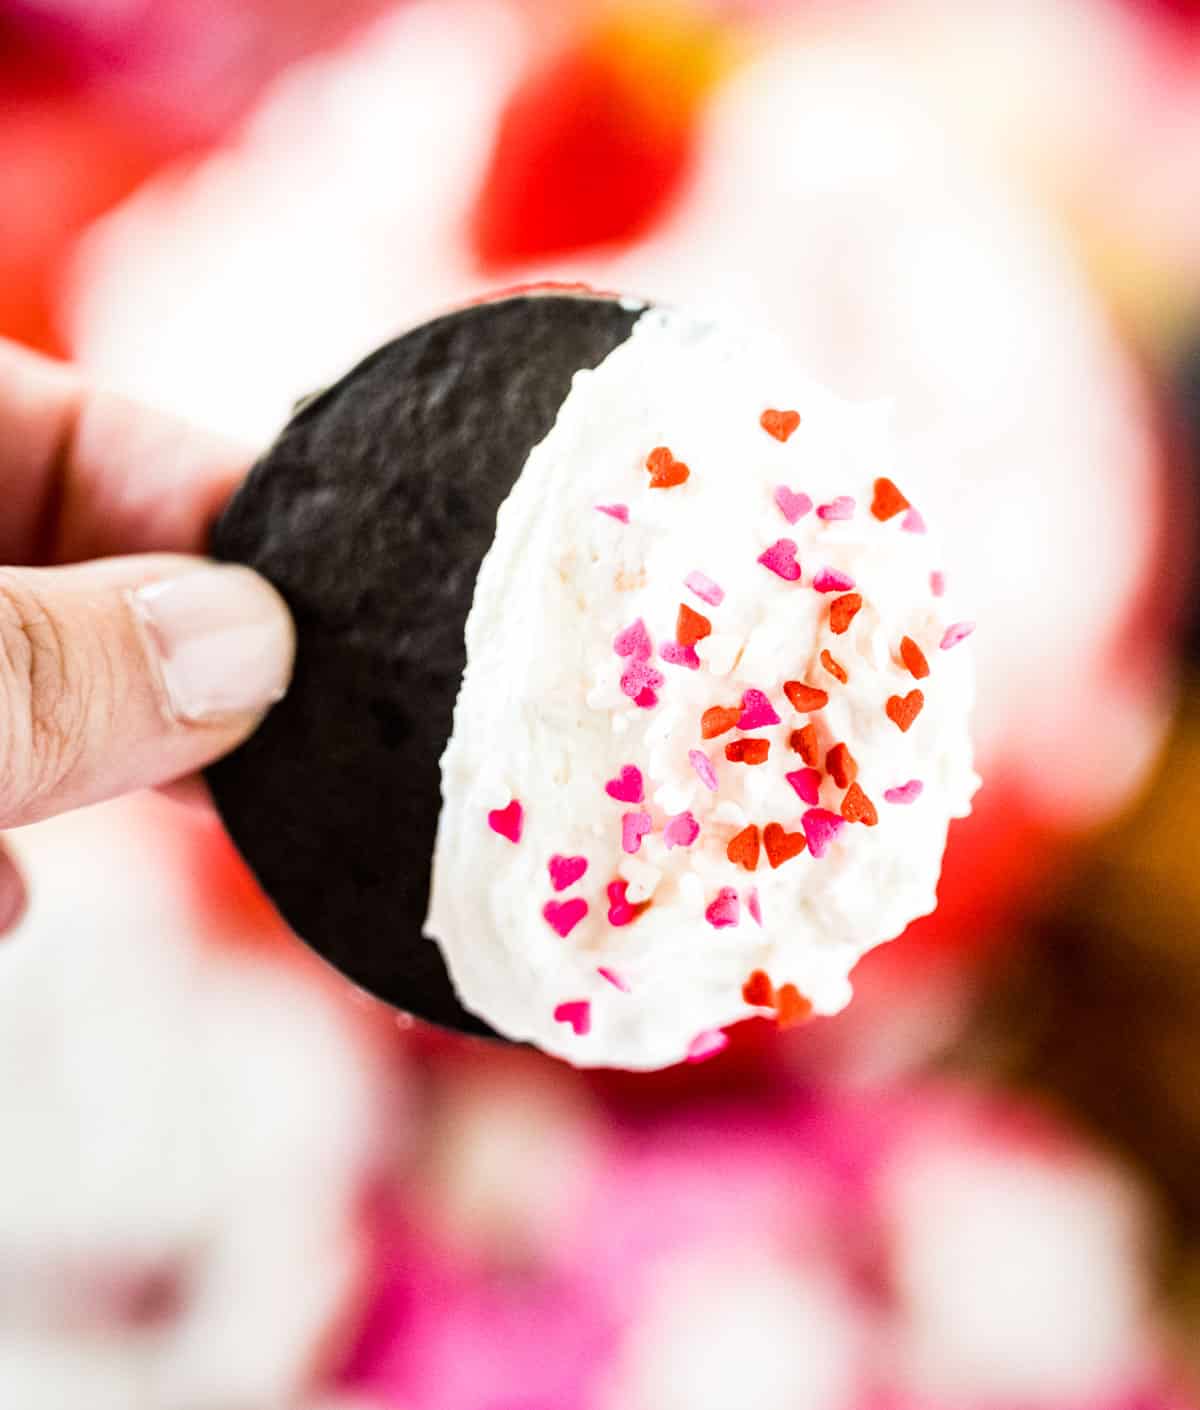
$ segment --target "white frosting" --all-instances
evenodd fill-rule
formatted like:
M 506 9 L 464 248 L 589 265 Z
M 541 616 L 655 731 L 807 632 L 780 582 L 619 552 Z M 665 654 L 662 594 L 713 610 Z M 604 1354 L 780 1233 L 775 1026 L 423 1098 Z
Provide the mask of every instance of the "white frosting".
M 468 662 L 442 767 L 443 796 L 427 931 L 441 946 L 463 1003 L 509 1037 L 533 1042 L 578 1064 L 652 1068 L 682 1060 L 698 1035 L 758 1012 L 743 1001 L 742 984 L 756 968 L 797 987 L 819 1013 L 834 1013 L 850 999 L 849 971 L 860 956 L 932 909 L 949 819 L 966 815 L 976 785 L 968 723 L 974 685 L 970 643 L 938 649 L 953 615 L 931 591 L 929 574 L 940 566 L 934 539 L 870 515 L 874 481 L 889 471 L 885 416 L 838 402 L 773 352 L 749 347 L 681 317 L 652 311 L 597 369 L 578 373 L 551 433 L 536 447 L 499 515 L 495 540 L 481 568 L 466 632 Z M 805 766 L 788 743 L 809 718 L 794 711 L 782 688 L 790 680 L 829 690 L 829 704 L 811 716 L 822 750 L 844 741 L 859 765 L 858 782 L 879 811 L 879 825 L 847 824 L 821 859 L 808 850 L 772 869 L 764 853 L 753 875 L 727 858 L 727 842 L 749 824 L 799 831 L 807 808 L 784 776 Z M 745 733 L 771 742 L 765 765 L 728 762 L 724 747 L 742 732 L 701 740 L 700 716 L 712 706 L 735 707 L 749 688 L 767 693 L 781 723 Z M 655 708 L 639 708 L 620 688 L 631 659 L 616 655 L 613 638 L 640 618 L 648 628 L 663 681 Z M 700 670 L 662 661 L 681 602 L 706 615 L 714 631 L 697 645 Z M 830 594 L 811 586 L 822 567 L 850 574 L 865 604 L 843 635 L 830 629 Z M 646 454 L 663 444 L 691 468 L 685 485 L 650 488 Z M 611 925 L 606 887 L 619 877 L 651 905 L 630 925 Z M 757 560 L 779 538 L 795 541 L 803 577 L 787 582 Z M 589 911 L 564 938 L 543 918 L 544 905 L 583 898 Z M 587 857 L 587 874 L 557 894 L 546 869 L 553 854 Z M 921 688 L 926 704 L 906 733 L 886 715 L 885 701 Z M 645 803 L 616 802 L 604 789 L 629 764 L 643 773 Z M 523 832 L 516 845 L 490 828 L 487 815 L 516 799 L 523 809 Z M 758 424 L 765 408 L 799 410 L 802 424 L 784 443 Z M 715 929 L 705 912 L 726 886 L 739 893 L 739 923 Z M 690 810 L 701 830 L 692 846 L 665 846 L 666 819 Z M 622 815 L 647 811 L 653 825 L 634 856 L 622 849 Z M 815 508 L 791 525 L 773 499 L 779 484 L 810 496 Z M 932 673 L 918 685 L 896 654 L 906 634 L 924 650 Z M 695 570 L 720 584 L 725 599 L 712 607 L 683 585 Z M 588 1000 L 590 1031 L 577 1033 L 555 1008 Z M 698 748 L 713 762 L 720 791 L 708 791 L 688 758 Z M 842 495 L 856 501 L 851 519 L 827 522 L 816 509 Z M 925 789 L 914 804 L 889 804 L 883 793 L 918 778 Z M 827 774 L 820 783 L 820 807 L 837 813 L 844 793 Z M 842 686 L 818 662 L 826 648 L 850 675 Z M 627 504 L 628 525 L 594 507 Z M 761 927 L 748 909 L 752 887 L 760 897 Z M 628 985 L 624 993 L 597 972 L 611 969 Z

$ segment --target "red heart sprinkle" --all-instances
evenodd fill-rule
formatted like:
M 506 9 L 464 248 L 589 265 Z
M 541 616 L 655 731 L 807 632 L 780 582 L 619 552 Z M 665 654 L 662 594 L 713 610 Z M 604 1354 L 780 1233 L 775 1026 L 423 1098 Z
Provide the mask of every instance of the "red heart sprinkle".
M 577 1036 L 586 1036 L 590 1030 L 590 1000 L 576 1000 L 559 1004 L 554 1010 L 554 1019 L 558 1022 L 569 1024 Z
M 676 460 L 669 448 L 661 446 L 651 451 L 645 460 L 646 467 L 650 472 L 650 488 L 668 488 L 681 485 L 689 479 L 690 472 L 689 467 L 683 462 Z
M 799 426 L 801 419 L 799 413 L 794 410 L 785 410 L 767 409 L 760 415 L 760 426 L 769 434 L 780 442 L 786 442 Z
M 523 808 L 519 801 L 513 799 L 504 809 L 489 811 L 488 816 L 488 824 L 493 831 L 515 844 L 520 841 L 523 825 Z
M 833 600 L 830 605 L 830 626 L 834 634 L 842 634 L 847 630 L 851 622 L 862 606 L 862 596 L 857 593 L 847 593 Z
M 543 908 L 543 917 L 561 938 L 565 938 L 586 915 L 588 911 L 588 903 L 581 898 L 576 897 L 564 902 L 549 900 Z
M 857 778 L 858 765 L 845 744 L 839 742 L 829 750 L 826 757 L 826 769 L 839 788 L 845 788 Z
M 926 658 L 920 648 L 910 636 L 904 636 L 900 644 L 900 655 L 903 663 L 915 679 L 923 679 L 930 674 L 930 669 Z
M 877 478 L 874 484 L 874 495 L 870 512 L 880 521 L 886 521 L 910 507 L 909 501 L 888 477 Z
M 742 995 L 744 1002 L 753 1007 L 774 1007 L 775 995 L 773 986 L 766 972 L 759 969 L 752 972 L 742 986 Z
M 795 985 L 789 983 L 781 986 L 776 995 L 777 1026 L 781 1030 L 785 1030 L 804 1022 L 812 1016 L 813 1008 L 812 1003 L 798 991 Z
M 705 711 L 701 718 L 701 731 L 703 739 L 715 738 L 735 727 L 741 714 L 740 707 L 724 707 L 714 706 Z
M 710 635 L 712 631 L 712 624 L 708 618 L 692 609 L 685 604 L 680 604 L 675 631 L 676 640 L 683 646 L 694 646 L 696 642 Z
M 914 689 L 906 697 L 890 696 L 886 703 L 886 713 L 902 732 L 906 732 L 922 709 L 924 702 L 922 690 Z
M 807 844 L 806 838 L 803 832 L 787 833 L 779 823 L 769 823 L 763 830 L 762 837 L 763 845 L 771 868 L 775 869 L 804 851 Z
M 643 777 L 639 769 L 633 765 L 626 765 L 621 768 L 617 777 L 608 781 L 605 785 L 605 792 L 616 801 L 632 804 L 642 803 L 644 795 L 644 786 Z
M 760 765 L 767 761 L 770 745 L 768 740 L 757 738 L 748 738 L 731 742 L 725 746 L 725 756 L 729 762 L 751 765 Z
M 726 851 L 729 861 L 751 872 L 755 871 L 758 864 L 760 849 L 760 834 L 757 825 L 751 824 L 729 841 Z
M 827 705 L 829 697 L 826 691 L 795 681 L 784 682 L 783 691 L 797 712 L 808 713 L 818 711 Z
M 791 733 L 789 744 L 792 751 L 800 755 L 806 764 L 813 766 L 817 766 L 819 762 L 819 752 L 815 726 L 809 724 Z
M 548 861 L 548 870 L 553 888 L 557 893 L 565 890 L 586 873 L 589 863 L 585 856 L 564 856 L 556 853 Z
M 630 924 L 651 905 L 649 901 L 631 903 L 627 898 L 628 883 L 623 880 L 616 880 L 609 883 L 606 889 L 609 901 L 608 922 L 615 927 L 621 927 Z
M 821 652 L 820 659 L 822 666 L 842 684 L 848 683 L 848 674 L 827 649 Z
M 874 805 L 858 783 L 854 782 L 844 796 L 840 809 L 841 815 L 848 822 L 860 822 L 869 827 L 876 825 L 879 819 Z

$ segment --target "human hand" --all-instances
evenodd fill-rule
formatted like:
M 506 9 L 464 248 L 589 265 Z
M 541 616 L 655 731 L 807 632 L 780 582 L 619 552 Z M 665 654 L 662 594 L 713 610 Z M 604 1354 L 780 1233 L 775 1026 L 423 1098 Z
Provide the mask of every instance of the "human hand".
M 91 388 L 79 373 L 0 340 L 0 482 L 5 490 L 0 525 L 0 646 L 0 828 L 15 827 L 137 788 L 161 785 L 186 777 L 240 743 L 288 687 L 294 651 L 294 630 L 281 597 L 260 577 L 246 568 L 215 565 L 202 559 L 211 522 L 246 469 L 248 457 L 237 448 L 114 395 Z M 12 927 L 24 907 L 24 885 L 11 859 L 0 851 L 0 933 Z

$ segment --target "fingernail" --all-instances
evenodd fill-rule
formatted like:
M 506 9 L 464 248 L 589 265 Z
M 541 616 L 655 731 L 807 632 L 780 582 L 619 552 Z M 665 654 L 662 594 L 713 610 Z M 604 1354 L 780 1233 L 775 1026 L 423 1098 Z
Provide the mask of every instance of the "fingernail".
M 143 587 L 133 594 L 133 605 L 154 655 L 175 716 L 197 722 L 260 712 L 282 697 L 289 682 L 294 652 L 294 631 L 283 600 L 265 580 L 247 568 L 212 566 Z

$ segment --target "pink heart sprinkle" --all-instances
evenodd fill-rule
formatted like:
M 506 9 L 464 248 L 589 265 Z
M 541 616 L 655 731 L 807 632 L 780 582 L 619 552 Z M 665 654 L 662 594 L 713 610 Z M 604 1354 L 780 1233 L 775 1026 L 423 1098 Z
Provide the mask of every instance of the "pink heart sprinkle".
M 797 544 L 789 539 L 780 539 L 768 548 L 756 560 L 785 581 L 797 581 L 801 575 L 801 567 L 796 558 Z
M 731 887 L 722 887 L 705 912 L 706 919 L 711 926 L 718 929 L 736 926 L 740 918 L 740 906 L 737 892 Z
M 577 897 L 564 902 L 551 900 L 546 903 L 542 912 L 544 918 L 560 937 L 565 938 L 588 913 L 588 904 L 584 899 Z
M 642 802 L 644 797 L 644 781 L 640 770 L 635 765 L 623 765 L 617 777 L 608 781 L 605 785 L 605 791 L 611 798 L 622 803 L 637 804 Z
M 639 618 L 616 634 L 613 640 L 613 648 L 617 655 L 623 658 L 632 656 L 635 660 L 646 661 L 652 654 L 653 648 L 651 639 L 643 620 Z
M 513 799 L 504 809 L 489 811 L 488 816 L 488 824 L 493 831 L 515 844 L 521 840 L 523 824 L 523 808 L 519 801 Z
M 634 698 L 634 702 L 637 707 L 644 709 L 650 709 L 655 707 L 658 702 L 658 697 L 654 690 L 647 687 L 639 692 Z
M 945 590 L 945 574 L 941 571 L 933 571 L 930 575 L 930 586 L 932 594 L 936 597 L 943 597 Z
M 780 719 L 768 698 L 762 691 L 752 688 L 745 691 L 742 698 L 742 712 L 737 723 L 738 729 L 745 731 L 752 730 L 780 723 Z
M 630 516 L 628 506 L 622 503 L 615 503 L 610 505 L 598 505 L 594 506 L 597 511 L 628 525 Z
M 757 888 L 750 888 L 746 894 L 746 904 L 751 916 L 759 927 L 763 926 L 763 921 L 759 896 Z
M 622 993 L 629 994 L 631 989 L 625 980 L 613 970 L 606 967 L 600 967 L 596 970 L 598 975 Z M 630 910 L 632 914 L 632 906 Z
M 707 1030 L 697 1035 L 689 1044 L 686 1055 L 686 1061 L 690 1063 L 702 1062 L 717 1055 L 727 1047 L 729 1040 L 726 1034 L 719 1030 Z
M 714 581 L 703 573 L 697 570 L 689 573 L 684 580 L 686 586 L 697 596 L 710 605 L 720 606 L 724 599 L 724 590 Z
M 685 848 L 691 846 L 699 834 L 700 828 L 693 814 L 688 810 L 669 819 L 664 829 L 663 836 L 668 851 L 677 846 Z
M 636 910 L 627 898 L 627 883 L 621 879 L 608 884 L 606 889 L 610 905 L 608 912 L 608 922 L 615 927 L 628 926 L 636 917 Z
M 915 802 L 923 791 L 923 782 L 918 779 L 912 779 L 902 785 L 885 790 L 884 795 L 885 801 L 891 804 L 909 804 Z
M 555 853 L 548 862 L 548 869 L 553 889 L 557 892 L 565 890 L 584 875 L 588 868 L 588 859 L 583 856 L 565 856 Z
M 715 793 L 718 789 L 718 781 L 717 776 L 707 756 L 701 750 L 693 749 L 688 752 L 689 760 L 694 770 L 706 788 Z
M 648 690 L 652 693 L 662 686 L 665 679 L 662 674 L 644 660 L 636 659 L 627 666 L 621 677 L 620 686 L 622 693 L 636 702 L 639 695 Z
M 910 507 L 901 522 L 901 529 L 914 534 L 925 534 L 927 530 L 923 517 L 915 507 Z
M 820 771 L 814 768 L 806 768 L 785 774 L 786 781 L 790 784 L 802 801 L 810 805 L 816 805 L 819 800 L 819 788 L 821 777 Z
M 812 510 L 812 500 L 808 495 L 801 492 L 794 492 L 785 485 L 778 485 L 774 492 L 774 501 L 788 522 L 794 524 Z
M 949 650 L 973 633 L 975 629 L 975 623 L 971 621 L 962 621 L 950 625 L 943 634 L 940 644 L 940 649 Z
M 590 1000 L 576 1000 L 560 1003 L 554 1010 L 553 1015 L 556 1022 L 569 1024 L 577 1036 L 586 1036 L 590 1030 Z
M 641 811 L 624 814 L 622 818 L 622 848 L 629 855 L 635 854 L 639 851 L 642 838 L 652 830 L 652 819 L 650 814 Z
M 661 658 L 670 664 L 680 665 L 692 670 L 698 670 L 701 663 L 694 647 L 689 645 L 685 646 L 675 641 L 671 641 L 662 643 L 659 653 Z
M 816 574 L 813 584 L 814 589 L 819 593 L 840 592 L 852 590 L 855 585 L 853 578 L 843 572 L 825 567 Z
M 802 816 L 802 824 L 811 854 L 815 859 L 824 857 L 829 846 L 837 837 L 845 825 L 844 820 L 833 812 L 819 808 L 811 808 Z
M 832 501 L 819 507 L 817 513 L 822 520 L 829 521 L 848 520 L 853 517 L 855 510 L 855 500 L 848 496 L 838 496 Z

